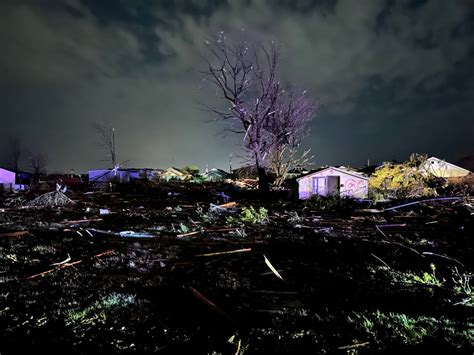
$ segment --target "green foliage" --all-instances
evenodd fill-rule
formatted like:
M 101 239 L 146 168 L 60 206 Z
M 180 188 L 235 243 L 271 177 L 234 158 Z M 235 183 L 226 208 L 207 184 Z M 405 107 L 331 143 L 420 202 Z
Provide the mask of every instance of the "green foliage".
M 188 165 L 190 166 L 186 166 L 181 169 L 180 170 L 193 176 L 197 176 L 199 173 L 199 168 L 195 165 Z
M 90 324 L 105 323 L 107 318 L 107 312 L 121 308 L 127 307 L 135 302 L 135 295 L 116 293 L 112 293 L 95 302 L 91 305 L 82 310 L 78 309 L 73 309 L 66 311 L 66 324 L 69 325 Z
M 453 268 L 452 271 L 453 290 L 456 296 L 462 297 L 462 301 L 456 304 L 462 304 L 470 307 L 474 307 L 474 294 L 473 289 L 471 285 L 471 281 L 472 275 L 466 273 L 460 274 L 457 268 Z
M 444 285 L 444 280 L 440 280 L 436 275 L 436 267 L 434 264 L 430 264 L 431 272 L 416 273 L 412 272 L 403 272 L 392 269 L 384 266 L 378 267 L 369 267 L 369 270 L 373 272 L 382 271 L 389 277 L 391 283 L 395 283 L 409 285 L 417 285 L 415 284 L 440 287 Z
M 387 342 L 400 342 L 407 345 L 415 345 L 420 343 L 426 338 L 435 336 L 455 345 L 458 346 L 471 343 L 474 339 L 473 324 L 471 323 L 461 325 L 445 318 L 437 318 L 421 316 L 412 317 L 402 313 L 383 313 L 378 310 L 374 312 L 355 313 L 354 319 L 349 318 L 350 321 L 356 324 L 357 328 L 362 330 L 376 343 L 383 346 L 387 346 Z
M 431 273 L 425 272 L 421 275 L 417 275 L 415 274 L 411 275 L 411 277 L 414 283 L 420 283 L 425 285 L 438 286 L 438 287 L 442 286 L 443 282 L 437 278 L 435 273 L 436 269 L 436 266 L 432 263 L 431 265 L 430 263 Z
M 206 210 L 206 213 L 201 206 L 197 207 L 196 211 L 200 219 L 205 223 L 214 223 L 217 219 L 218 218 L 218 214 L 207 211 Z
M 474 307 L 474 294 L 472 284 L 471 286 L 472 275 L 467 273 L 460 273 L 456 267 L 451 269 L 451 280 L 440 279 L 436 274 L 436 267 L 434 264 L 430 264 L 431 272 L 424 272 L 420 274 L 412 272 L 401 272 L 384 266 L 376 267 L 369 267 L 369 270 L 374 273 L 382 271 L 385 276 L 389 278 L 390 283 L 395 284 L 400 284 L 412 286 L 420 285 L 421 286 L 425 286 L 444 287 L 442 288 L 452 293 L 448 300 L 451 304 L 458 305 L 463 305 L 469 307 Z
M 238 217 L 228 216 L 227 215 L 226 220 L 227 224 L 264 224 L 268 222 L 268 210 L 263 207 L 260 207 L 257 212 L 252 205 L 249 207 L 244 207 Z
M 386 163 L 372 175 L 369 184 L 369 192 L 372 197 L 377 199 L 388 198 L 411 198 L 436 195 L 436 190 L 431 185 L 431 177 L 423 175 L 420 171 L 419 167 L 423 162 L 421 157 L 417 156 L 412 158 L 407 162 L 399 164 Z

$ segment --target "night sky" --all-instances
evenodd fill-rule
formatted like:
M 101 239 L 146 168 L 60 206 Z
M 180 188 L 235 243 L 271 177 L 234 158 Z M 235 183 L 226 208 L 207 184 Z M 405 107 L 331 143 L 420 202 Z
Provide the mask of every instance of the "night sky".
M 213 117 L 200 104 L 218 102 L 215 91 L 203 86 L 199 71 L 205 67 L 202 57 L 205 39 L 224 31 L 231 34 L 242 30 L 263 41 L 277 40 L 282 50 L 281 72 L 284 79 L 304 89 L 319 100 L 321 105 L 305 141 L 316 156 L 315 165 L 328 164 L 362 166 L 369 158 L 371 163 L 406 158 L 413 152 L 426 153 L 453 161 L 474 153 L 474 2 L 469 0 L 400 1 L 308 0 L 177 0 L 173 1 L 117 0 L 1 0 L 0 5 L 0 118 L 0 162 L 6 154 L 8 137 L 20 136 L 28 150 L 46 152 L 50 159 L 49 171 L 83 171 L 104 166 L 93 123 L 108 120 L 117 130 L 119 161 L 128 161 L 128 167 L 159 167 L 195 165 L 228 168 L 229 152 L 234 154 L 233 165 L 238 165 L 239 137 L 218 135 L 223 126 L 206 122 Z

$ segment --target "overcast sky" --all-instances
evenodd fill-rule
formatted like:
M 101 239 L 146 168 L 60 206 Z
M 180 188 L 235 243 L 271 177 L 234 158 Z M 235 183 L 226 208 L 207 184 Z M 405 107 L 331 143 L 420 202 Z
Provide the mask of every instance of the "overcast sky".
M 239 137 L 217 135 L 222 128 L 208 121 L 212 116 L 199 108 L 201 104 L 217 101 L 216 92 L 203 87 L 199 71 L 205 67 L 202 58 L 205 39 L 222 31 L 230 33 L 243 30 L 264 41 L 277 40 L 282 50 L 281 73 L 284 79 L 304 89 L 319 100 L 321 105 L 304 144 L 316 155 L 316 164 L 358 165 L 396 159 L 403 160 L 412 152 L 423 152 L 453 161 L 474 153 L 474 2 L 469 0 L 396 1 L 362 0 L 227 0 L 155 0 L 1 0 L 0 5 L 0 137 L 4 143 L 10 137 L 19 136 L 28 150 L 46 152 L 50 160 L 49 170 L 81 171 L 104 166 L 93 125 L 96 121 L 110 121 L 116 129 L 119 159 L 134 167 L 163 167 L 188 165 L 228 167 L 229 154 L 239 155 Z M 6 155 L 7 145 L 0 142 L 0 155 Z

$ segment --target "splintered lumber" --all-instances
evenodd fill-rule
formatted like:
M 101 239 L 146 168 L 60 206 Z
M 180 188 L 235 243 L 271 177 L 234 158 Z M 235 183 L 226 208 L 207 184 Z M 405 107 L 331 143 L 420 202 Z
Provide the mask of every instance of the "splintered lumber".
M 223 204 L 217 206 L 223 208 L 227 208 L 236 207 L 238 204 L 236 202 L 230 202 L 226 203 Z
M 38 278 L 59 270 L 62 269 L 67 268 L 81 263 L 85 260 L 79 260 L 69 263 L 62 263 L 57 265 L 57 267 L 47 270 L 43 272 L 26 277 L 27 280 L 30 280 Z M 90 259 L 97 258 L 114 253 L 114 250 L 107 250 L 103 252 L 95 255 L 90 258 Z
M 2 233 L 1 232 L 0 237 L 18 237 L 29 236 L 33 236 L 33 234 L 28 231 L 16 231 L 14 232 Z
M 275 275 L 276 276 L 282 280 L 283 282 L 283 279 L 282 277 L 279 273 L 273 266 L 264 254 L 264 259 L 266 264 Z
M 179 238 L 184 237 L 196 235 L 200 233 L 200 231 L 194 231 L 192 232 L 185 233 L 181 234 L 177 234 L 179 235 L 175 236 Z
M 350 345 L 339 347 L 336 349 L 341 350 L 351 350 L 356 349 L 362 347 L 368 346 L 371 343 L 369 342 L 366 342 L 362 343 L 358 343 Z
M 217 313 L 219 314 L 228 320 L 235 325 L 238 323 L 233 319 L 233 318 L 220 308 L 213 302 L 206 297 L 200 292 L 191 286 L 190 289 L 194 296 L 203 303 L 205 304 Z
M 69 225 L 85 223 L 98 222 L 100 222 L 104 220 L 101 218 L 92 218 L 90 219 L 74 220 L 70 221 L 66 220 L 66 221 L 61 222 L 61 224 L 65 224 Z
M 244 248 L 246 249 L 241 249 L 235 250 L 218 252 L 202 254 L 194 255 L 197 257 L 205 257 L 221 255 L 238 253 L 249 252 L 251 251 L 251 248 Z

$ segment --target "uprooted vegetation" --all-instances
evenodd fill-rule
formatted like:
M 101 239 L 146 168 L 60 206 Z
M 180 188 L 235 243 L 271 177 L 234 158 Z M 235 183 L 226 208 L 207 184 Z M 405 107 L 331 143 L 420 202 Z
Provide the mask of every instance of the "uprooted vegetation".
M 474 204 L 472 198 L 423 202 L 389 210 L 387 205 L 372 206 L 348 200 L 332 198 L 298 202 L 275 198 L 265 202 L 233 190 L 224 190 L 231 200 L 224 203 L 217 198 L 219 190 L 169 184 L 165 187 L 143 191 L 101 192 L 69 195 L 75 204 L 42 208 L 7 206 L 10 196 L 0 202 L 0 321 L 3 331 L 0 337 L 0 351 L 5 354 L 39 350 L 74 353 L 106 352 L 111 353 L 135 352 L 250 354 L 271 353 L 377 353 L 381 352 L 440 353 L 471 353 L 474 334 L 473 321 L 472 241 Z M 26 202 L 33 197 L 22 196 Z

